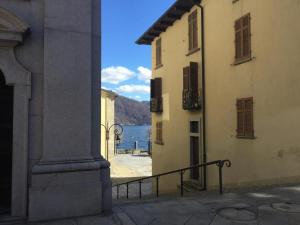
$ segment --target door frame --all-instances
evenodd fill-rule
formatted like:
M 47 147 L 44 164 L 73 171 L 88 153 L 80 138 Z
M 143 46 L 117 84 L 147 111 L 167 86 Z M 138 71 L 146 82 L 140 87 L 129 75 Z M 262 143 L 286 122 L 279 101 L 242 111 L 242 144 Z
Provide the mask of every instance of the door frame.
M 28 182 L 28 161 L 29 157 L 28 150 L 28 139 L 29 101 L 31 97 L 31 73 L 24 68 L 17 60 L 15 56 L 15 50 L 16 46 L 23 43 L 23 38 L 28 32 L 29 28 L 27 24 L 22 21 L 12 13 L 0 7 L 0 23 L 1 27 L 5 27 L 5 29 L 0 29 L 0 69 L 4 76 L 7 85 L 14 87 L 13 100 L 13 130 L 12 165 L 12 181 L 11 212 L 11 216 L 16 217 L 27 217 Z
M 199 140 L 198 147 L 199 145 L 199 154 L 198 152 L 199 160 L 199 164 L 202 164 L 203 162 L 203 154 L 202 137 L 202 128 L 201 119 L 198 118 L 200 117 L 196 117 L 194 118 L 190 118 L 189 123 L 189 129 L 188 127 L 189 133 L 189 145 L 190 163 L 191 166 L 191 156 L 192 152 L 191 145 L 191 137 L 197 137 Z M 191 122 L 197 122 L 198 124 L 198 131 L 197 133 L 193 132 L 191 132 L 190 126 Z M 203 170 L 201 166 L 199 169 L 199 176 L 198 181 L 200 181 L 200 183 L 203 179 Z

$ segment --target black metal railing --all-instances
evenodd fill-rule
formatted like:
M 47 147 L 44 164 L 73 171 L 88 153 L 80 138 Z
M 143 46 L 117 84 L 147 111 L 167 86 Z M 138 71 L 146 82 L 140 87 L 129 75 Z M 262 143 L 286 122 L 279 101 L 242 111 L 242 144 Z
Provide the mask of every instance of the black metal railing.
M 215 165 L 218 167 L 219 179 L 219 190 L 220 194 L 223 194 L 223 179 L 222 170 L 225 164 L 227 168 L 228 167 L 231 167 L 231 161 L 229 160 L 215 160 L 217 161 L 213 161 L 202 164 L 192 166 L 180 169 L 167 172 L 147 177 L 145 177 L 122 183 L 114 185 L 111 187 L 117 189 L 117 199 L 119 199 L 119 194 L 120 186 L 126 185 L 126 197 L 128 200 L 129 196 L 129 184 L 136 183 L 140 184 L 139 185 L 139 197 L 141 200 L 142 196 L 142 184 L 144 180 L 152 179 L 156 179 L 156 197 L 159 197 L 159 179 L 160 177 L 172 174 L 179 173 L 180 175 L 180 193 L 182 197 L 184 193 L 184 187 L 183 176 L 185 172 L 195 168 L 207 167 L 208 166 Z
M 199 91 L 191 90 L 184 90 L 182 93 L 182 106 L 184 110 L 197 110 L 201 109 L 202 105 L 202 99 L 198 92 Z
M 160 97 L 156 97 L 158 98 L 151 98 L 150 103 L 150 111 L 153 112 L 163 112 L 163 99 Z

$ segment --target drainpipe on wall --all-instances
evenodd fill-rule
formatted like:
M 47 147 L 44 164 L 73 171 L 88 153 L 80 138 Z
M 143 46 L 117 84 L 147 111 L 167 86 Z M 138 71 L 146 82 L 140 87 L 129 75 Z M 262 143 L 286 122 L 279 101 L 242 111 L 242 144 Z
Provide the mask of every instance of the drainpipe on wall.
M 202 67 L 202 114 L 203 140 L 203 163 L 207 163 L 206 144 L 206 98 L 205 91 L 206 87 L 205 82 L 205 42 L 204 23 L 204 9 L 202 5 L 195 0 L 197 6 L 200 8 L 201 12 L 201 22 L 200 26 L 201 36 L 201 51 Z M 203 189 L 207 191 L 207 169 L 205 165 L 203 173 Z

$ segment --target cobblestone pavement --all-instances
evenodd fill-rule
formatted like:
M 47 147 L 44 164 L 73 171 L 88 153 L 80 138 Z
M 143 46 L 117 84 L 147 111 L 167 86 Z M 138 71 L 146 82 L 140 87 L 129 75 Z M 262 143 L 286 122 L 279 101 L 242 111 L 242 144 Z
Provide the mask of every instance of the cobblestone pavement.
M 112 225 L 189 225 L 268 225 L 300 225 L 300 184 L 298 185 L 279 187 L 272 187 L 260 189 L 251 189 L 247 190 L 231 191 L 221 196 L 214 192 L 202 192 L 196 195 L 183 197 L 168 197 L 157 199 L 139 201 L 123 202 L 115 202 L 113 212 L 110 216 L 104 217 L 92 217 L 69 220 L 62 223 L 43 223 L 43 225 L 52 225 L 56 224 L 69 225 Z

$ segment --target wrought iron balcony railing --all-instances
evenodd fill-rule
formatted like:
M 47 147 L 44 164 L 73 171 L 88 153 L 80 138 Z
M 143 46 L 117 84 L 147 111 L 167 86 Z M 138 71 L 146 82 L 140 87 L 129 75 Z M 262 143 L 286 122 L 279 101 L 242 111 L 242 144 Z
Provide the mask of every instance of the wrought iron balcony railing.
M 187 91 L 183 91 L 182 96 L 182 106 L 184 110 L 198 110 L 202 108 L 202 99 L 198 92 L 199 91 L 189 90 Z
M 160 96 L 160 98 L 152 98 L 150 102 L 150 112 L 159 112 L 157 113 L 163 112 L 163 100 Z

